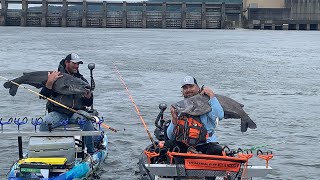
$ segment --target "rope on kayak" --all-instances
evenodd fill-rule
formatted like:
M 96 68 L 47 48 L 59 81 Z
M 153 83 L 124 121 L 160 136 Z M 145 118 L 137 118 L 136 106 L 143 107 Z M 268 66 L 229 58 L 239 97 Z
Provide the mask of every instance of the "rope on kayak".
M 117 66 L 116 65 L 115 63 L 114 66 L 115 70 L 118 75 L 120 80 L 124 87 L 129 97 L 129 98 L 134 106 L 135 110 L 139 117 L 145 129 L 146 130 L 150 140 L 151 140 L 152 143 L 155 149 L 156 149 L 156 145 L 146 124 L 141 114 L 140 115 L 140 111 L 138 107 L 134 101 L 134 100 L 129 90 L 129 89 L 121 75 Z
M 74 113 L 76 113 L 84 117 L 85 118 L 86 118 L 98 123 L 100 121 L 97 121 L 94 117 L 90 116 L 88 116 L 79 112 L 78 111 L 71 108 L 50 98 L 43 95 L 28 88 L 27 88 L 24 86 L 13 81 L 6 78 L 2 76 L 0 76 L 0 78 L 4 79 L 12 83 L 29 91 L 30 92 L 31 92 L 51 102 L 68 110 Z M 111 130 L 112 131 L 117 132 L 117 130 L 105 124 L 100 124 L 104 127 Z
M 251 148 L 243 149 L 243 151 L 251 151 L 260 149 L 266 147 L 275 145 L 280 144 L 284 144 L 287 142 L 285 141 L 280 141 L 278 142 L 277 142 L 269 144 L 265 144 L 261 145 L 253 146 Z

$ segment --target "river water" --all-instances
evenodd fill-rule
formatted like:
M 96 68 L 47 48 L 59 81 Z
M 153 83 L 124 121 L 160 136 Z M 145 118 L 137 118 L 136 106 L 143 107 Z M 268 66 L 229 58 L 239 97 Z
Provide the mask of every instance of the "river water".
M 246 133 L 240 133 L 240 120 L 226 119 L 222 121 L 216 130 L 220 143 L 233 148 L 247 148 L 263 146 L 262 150 L 272 150 L 275 157 L 269 162 L 273 170 L 265 179 L 318 179 L 320 174 L 319 136 L 320 84 L 320 50 L 319 46 L 320 34 L 314 31 L 266 31 L 237 29 L 233 30 L 121 29 L 54 28 L 0 27 L 0 75 L 9 78 L 19 77 L 24 72 L 42 70 L 55 70 L 59 61 L 71 52 L 77 52 L 86 64 L 80 66 L 81 73 L 88 79 L 90 74 L 87 68 L 87 63 L 95 63 L 96 67 L 93 72 L 96 84 L 94 106 L 106 120 L 107 124 L 122 131 L 115 133 L 107 131 L 109 141 L 109 157 L 99 173 L 102 179 L 139 179 L 136 174 L 138 158 L 143 149 L 150 143 L 146 132 L 112 65 L 116 64 L 125 81 L 151 132 L 154 130 L 154 121 L 159 111 L 158 104 L 164 102 L 169 105 L 181 99 L 180 80 L 187 74 L 194 76 L 199 84 L 211 87 L 216 93 L 228 96 L 245 105 L 244 109 L 256 123 L 258 128 L 254 130 L 249 129 Z M 0 116 L 4 119 L 11 117 L 39 117 L 45 114 L 45 101 L 40 99 L 35 95 L 23 89 L 19 89 L 17 95 L 13 97 L 9 95 L 7 89 L 0 86 L 1 101 Z M 2 134 L 0 139 L 0 179 L 4 179 L 11 165 L 18 157 L 17 138 Z M 264 161 L 256 157 L 248 162 L 257 165 L 265 165 Z M 4 126 L 5 131 L 16 131 L 16 126 Z M 32 130 L 31 125 L 23 125 L 21 129 Z M 24 146 L 27 147 L 27 138 L 23 137 Z M 164 118 L 170 118 L 167 110 Z

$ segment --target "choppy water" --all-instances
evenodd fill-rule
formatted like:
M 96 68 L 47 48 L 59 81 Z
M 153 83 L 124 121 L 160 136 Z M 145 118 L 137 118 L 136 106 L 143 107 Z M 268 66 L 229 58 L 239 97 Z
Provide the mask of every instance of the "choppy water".
M 10 78 L 21 76 L 22 72 L 41 70 L 54 70 L 61 59 L 70 52 L 76 52 L 83 58 L 85 63 L 79 70 L 89 79 L 89 71 L 86 65 L 91 62 L 97 64 L 94 73 L 96 84 L 94 105 L 110 126 L 120 129 L 126 128 L 126 131 L 115 133 L 107 131 L 110 142 L 109 158 L 100 173 L 102 179 L 139 179 L 135 173 L 139 155 L 150 142 L 144 129 L 128 97 L 113 68 L 113 63 L 116 63 L 151 131 L 154 130 L 154 121 L 159 111 L 158 104 L 165 101 L 168 105 L 181 99 L 180 80 L 187 74 L 195 76 L 200 84 L 210 86 L 217 93 L 226 95 L 244 104 L 245 109 L 257 124 L 258 128 L 244 133 L 240 133 L 240 120 L 224 120 L 216 130 L 221 144 L 228 145 L 232 148 L 249 148 L 253 146 L 272 144 L 262 150 L 272 150 L 276 156 L 269 162 L 274 170 L 265 179 L 318 179 L 320 174 L 319 134 L 320 70 L 319 32 L 298 31 L 215 30 L 103 29 L 69 28 L 36 28 L 0 27 L 0 75 Z M 23 117 L 38 117 L 44 114 L 45 101 L 39 100 L 37 96 L 21 88 L 15 97 L 11 97 L 6 89 L 0 86 L 1 101 L 0 116 L 6 119 L 12 116 Z M 0 180 L 4 178 L 12 162 L 18 158 L 17 138 L 1 135 Z M 255 158 L 252 163 L 264 166 L 263 161 Z M 6 131 L 12 131 L 17 127 L 5 127 Z M 169 118 L 168 111 L 164 117 Z M 22 127 L 29 130 L 33 127 Z

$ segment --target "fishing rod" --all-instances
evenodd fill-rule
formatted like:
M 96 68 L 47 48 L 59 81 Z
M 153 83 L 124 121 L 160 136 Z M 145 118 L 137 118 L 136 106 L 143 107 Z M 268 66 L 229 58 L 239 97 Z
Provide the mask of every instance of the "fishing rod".
M 39 93 L 27 88 L 24 86 L 13 81 L 6 78 L 2 76 L 0 76 L 0 78 L 4 79 L 12 83 L 29 91 L 49 101 L 70 111 L 74 113 L 76 113 L 86 118 L 94 121 L 97 122 L 97 121 L 94 117 L 88 116 L 79 112 L 78 111 L 67 106 L 54 100 Z M 101 125 L 106 128 L 111 130 L 112 131 L 117 132 L 117 130 L 103 123 Z
M 141 114 L 140 113 L 139 109 L 135 103 L 133 98 L 128 88 L 128 87 L 122 77 L 116 65 L 117 64 L 114 64 L 115 70 L 117 73 L 121 82 L 123 85 L 129 97 L 129 98 L 134 106 L 135 110 L 139 117 L 145 129 L 146 130 L 150 140 L 151 140 L 152 143 L 155 149 L 156 149 L 156 145 L 151 135 L 150 131 L 149 131 L 145 122 Z

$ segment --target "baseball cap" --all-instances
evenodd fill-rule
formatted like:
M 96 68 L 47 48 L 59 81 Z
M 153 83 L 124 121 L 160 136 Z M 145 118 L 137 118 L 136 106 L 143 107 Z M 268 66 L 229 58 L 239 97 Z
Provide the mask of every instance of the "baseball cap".
M 195 78 L 191 76 L 185 76 L 181 82 L 181 87 L 185 86 L 183 85 L 192 84 L 197 84 L 197 82 Z
M 75 53 L 70 53 L 72 54 L 68 54 L 65 59 L 65 60 L 69 60 L 74 63 L 83 64 L 83 61 L 81 61 L 79 55 Z

